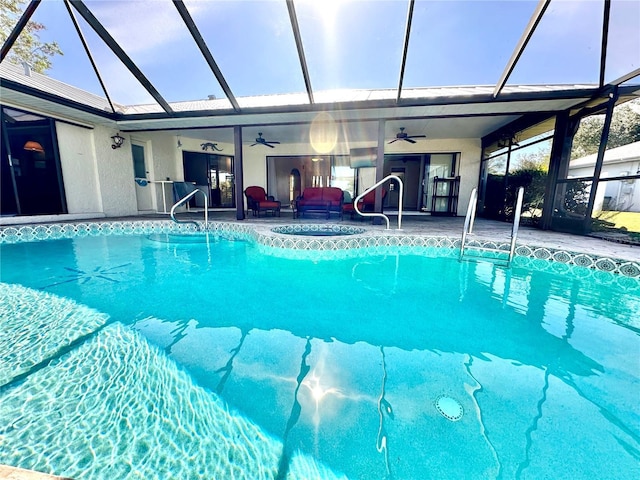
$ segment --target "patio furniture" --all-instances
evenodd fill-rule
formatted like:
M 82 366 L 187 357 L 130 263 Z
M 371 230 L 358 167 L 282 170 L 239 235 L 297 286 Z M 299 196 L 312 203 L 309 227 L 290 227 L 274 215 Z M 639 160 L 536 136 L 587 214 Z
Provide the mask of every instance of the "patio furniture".
M 365 195 L 358 203 L 358 207 L 360 211 L 365 212 L 375 212 L 375 204 L 376 192 L 379 190 L 373 190 Z M 343 214 L 349 214 L 352 220 L 355 218 L 356 212 L 353 201 L 352 202 L 343 204 L 342 210 Z M 386 189 L 381 189 L 382 199 L 383 204 L 387 193 Z M 362 218 L 359 214 L 358 218 Z
M 302 216 L 306 213 L 318 213 L 326 216 L 329 220 L 331 213 L 337 213 L 342 220 L 342 213 L 343 193 L 341 189 L 336 187 L 309 187 L 304 189 L 303 194 L 296 199 L 296 207 L 294 211 L 294 218 Z
M 280 216 L 281 201 L 275 201 L 274 196 L 267 196 L 263 187 L 259 186 L 249 186 L 244 192 L 247 199 L 247 209 L 252 211 L 254 216 L 260 217 L 260 212 L 271 212 L 273 216 Z

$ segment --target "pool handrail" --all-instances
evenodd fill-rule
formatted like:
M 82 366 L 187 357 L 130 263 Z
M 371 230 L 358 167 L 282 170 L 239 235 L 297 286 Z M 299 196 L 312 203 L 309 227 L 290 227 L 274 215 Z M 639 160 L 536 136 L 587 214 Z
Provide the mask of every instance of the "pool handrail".
M 398 225 L 397 229 L 398 231 L 402 230 L 401 227 L 403 204 L 403 181 L 397 175 L 389 174 L 381 180 L 365 190 L 364 192 L 357 196 L 353 203 L 354 209 L 359 215 L 369 217 L 381 217 L 385 219 L 386 223 L 386 230 L 390 229 L 389 217 L 383 213 L 377 212 L 363 212 L 359 210 L 358 203 L 362 198 L 382 184 L 389 180 L 396 180 L 399 184 L 398 218 Z
M 471 193 L 464 224 L 463 229 L 461 241 L 460 252 L 460 260 L 463 256 L 466 244 L 467 235 L 472 233 L 476 213 L 477 203 L 477 188 L 473 188 Z
M 204 202 L 204 227 L 205 231 L 208 230 L 208 201 L 207 194 L 202 190 L 197 188 L 191 192 L 184 197 L 177 201 L 172 207 L 170 213 L 172 220 L 176 223 L 192 223 L 199 229 L 199 224 L 195 221 L 191 220 L 187 221 L 179 221 L 175 216 L 175 210 L 180 206 L 184 204 L 188 201 L 199 192 L 203 194 Z
M 459 260 L 463 260 L 468 235 L 472 233 L 474 223 L 476 215 L 477 203 L 477 190 L 475 187 L 471 193 L 470 199 L 465 219 L 461 241 Z M 510 244 L 510 248 L 508 252 L 508 257 L 506 261 L 506 266 L 509 267 L 515 254 L 517 237 L 520 223 L 520 219 L 522 208 L 524 192 L 524 187 L 519 187 L 514 212 L 514 221 L 512 226 Z M 506 250 L 495 248 L 473 246 L 468 248 L 483 251 L 488 251 L 498 253 L 507 253 Z

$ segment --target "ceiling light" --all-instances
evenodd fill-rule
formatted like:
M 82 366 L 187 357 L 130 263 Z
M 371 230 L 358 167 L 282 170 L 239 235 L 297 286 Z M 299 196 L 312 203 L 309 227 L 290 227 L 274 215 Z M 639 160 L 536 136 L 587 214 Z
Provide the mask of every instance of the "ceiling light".
M 41 144 L 35 141 L 27 141 L 24 145 L 24 150 L 26 150 L 39 153 L 44 153 L 44 149 Z

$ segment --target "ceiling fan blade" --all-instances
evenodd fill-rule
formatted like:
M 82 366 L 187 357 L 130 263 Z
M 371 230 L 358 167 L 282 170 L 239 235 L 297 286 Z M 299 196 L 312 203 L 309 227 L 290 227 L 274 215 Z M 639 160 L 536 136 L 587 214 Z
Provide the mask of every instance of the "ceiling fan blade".
M 251 147 L 256 145 L 259 143 L 254 143 L 250 145 Z
M 426 135 L 413 135 L 408 137 L 406 138 L 426 138 Z
M 416 142 L 415 140 L 411 140 L 413 139 L 406 137 L 408 138 L 404 138 L 404 140 L 410 143 L 415 144 Z
M 399 139 L 397 138 L 395 139 L 394 139 L 388 142 L 388 144 L 390 144 L 395 142 Z
M 270 148 L 274 148 L 274 146 L 269 143 L 266 142 L 262 144 L 264 144 L 264 145 Z
M 275 144 L 280 144 L 280 142 L 278 141 L 268 141 L 268 143 Z

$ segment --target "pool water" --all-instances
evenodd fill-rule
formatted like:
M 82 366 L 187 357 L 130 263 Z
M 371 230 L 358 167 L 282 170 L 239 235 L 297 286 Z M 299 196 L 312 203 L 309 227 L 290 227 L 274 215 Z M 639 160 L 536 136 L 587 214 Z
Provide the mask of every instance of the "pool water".
M 0 282 L 28 287 L 15 296 L 3 295 L 3 314 L 31 295 L 47 316 L 60 311 L 78 340 L 51 329 L 45 334 L 62 340 L 33 354 L 52 361 L 15 359 L 19 372 L 4 359 L 6 373 L 0 392 L 0 462 L 81 478 L 155 478 L 219 478 L 573 478 L 638 478 L 640 442 L 638 355 L 640 348 L 640 281 L 577 267 L 558 269 L 504 268 L 487 262 L 460 263 L 451 255 L 432 257 L 407 248 L 394 255 L 369 255 L 337 260 L 289 259 L 266 255 L 254 243 L 210 237 L 195 241 L 168 241 L 157 236 L 133 235 L 80 238 L 0 246 Z M 94 313 L 83 312 L 85 331 L 60 297 Z M 27 325 L 35 314 L 11 315 Z M 37 343 L 46 343 L 40 330 L 32 327 Z

